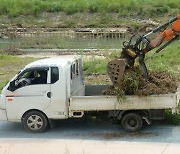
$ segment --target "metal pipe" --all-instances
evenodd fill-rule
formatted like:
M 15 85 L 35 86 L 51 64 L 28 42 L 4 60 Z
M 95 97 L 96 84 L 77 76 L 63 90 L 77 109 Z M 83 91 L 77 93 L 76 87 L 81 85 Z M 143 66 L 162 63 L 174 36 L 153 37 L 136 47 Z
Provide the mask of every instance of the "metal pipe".
M 161 29 L 165 27 L 178 19 L 178 17 L 175 17 L 171 19 L 167 22 L 159 26 L 148 33 L 143 36 L 145 37 L 153 33 L 155 33 L 159 31 Z
M 160 30 L 160 29 L 165 27 L 171 23 L 177 20 L 177 17 L 175 17 L 171 19 L 167 22 L 159 26 L 153 30 L 152 29 L 153 33 L 154 33 Z

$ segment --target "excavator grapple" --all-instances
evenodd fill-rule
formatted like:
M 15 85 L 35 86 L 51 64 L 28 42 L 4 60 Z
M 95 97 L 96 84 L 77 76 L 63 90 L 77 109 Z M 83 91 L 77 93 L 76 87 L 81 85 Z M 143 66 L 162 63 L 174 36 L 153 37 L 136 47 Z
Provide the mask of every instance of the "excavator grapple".
M 120 84 L 124 74 L 126 63 L 125 64 L 125 59 L 113 59 L 115 60 L 111 60 L 108 64 L 107 69 L 108 74 L 110 78 L 113 83 L 113 85 L 120 86 Z

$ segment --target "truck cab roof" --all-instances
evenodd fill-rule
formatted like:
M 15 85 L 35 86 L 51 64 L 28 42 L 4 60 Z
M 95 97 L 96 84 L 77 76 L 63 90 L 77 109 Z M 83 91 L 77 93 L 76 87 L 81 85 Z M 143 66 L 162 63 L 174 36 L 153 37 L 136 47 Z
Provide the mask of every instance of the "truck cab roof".
M 38 60 L 29 64 L 25 66 L 25 70 L 27 68 L 38 67 L 42 67 L 57 66 L 63 66 L 71 64 L 75 61 L 81 58 L 79 57 L 81 56 L 76 57 L 78 56 L 74 57 L 65 57 L 53 58 L 49 58 Z

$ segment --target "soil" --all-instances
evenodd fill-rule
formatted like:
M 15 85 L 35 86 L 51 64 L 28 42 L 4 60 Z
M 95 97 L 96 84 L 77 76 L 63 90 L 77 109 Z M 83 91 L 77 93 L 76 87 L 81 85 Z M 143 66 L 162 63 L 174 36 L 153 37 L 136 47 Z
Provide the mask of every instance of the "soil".
M 160 135 L 156 133 L 140 132 L 131 133 L 123 132 L 104 132 L 106 133 L 100 132 L 102 133 L 93 133 L 92 137 L 93 135 L 93 137 L 97 137 L 107 140 L 122 138 L 128 138 L 126 137 L 135 138 L 139 138 L 152 137 L 156 137 Z
M 140 81 L 139 86 L 137 93 L 139 95 L 145 95 L 158 94 L 162 94 L 175 93 L 177 91 L 178 85 L 178 81 L 175 79 L 169 74 L 165 72 L 151 72 L 149 75 L 149 79 L 147 80 L 143 79 L 145 78 L 140 77 Z
M 141 75 L 141 71 L 137 68 L 133 68 L 133 69 L 126 71 L 120 87 L 117 87 L 111 86 L 107 89 L 104 92 L 105 95 L 116 95 L 120 92 L 122 96 L 122 92 L 126 95 L 136 95 L 145 96 L 150 95 L 163 94 L 174 93 L 177 91 L 178 85 L 178 80 L 173 77 L 168 73 L 163 71 L 164 72 L 149 72 L 149 77 L 150 78 L 146 79 Z

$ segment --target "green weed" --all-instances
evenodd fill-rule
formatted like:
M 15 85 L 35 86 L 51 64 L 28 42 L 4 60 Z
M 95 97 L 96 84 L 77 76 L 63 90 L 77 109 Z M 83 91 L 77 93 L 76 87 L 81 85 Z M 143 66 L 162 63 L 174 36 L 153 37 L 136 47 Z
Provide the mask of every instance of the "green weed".
M 140 73 L 139 75 L 139 71 L 138 68 L 136 73 L 135 69 L 133 72 L 129 71 L 130 72 L 125 72 L 122 82 L 122 87 L 123 87 L 122 91 L 123 90 L 125 94 L 129 95 L 136 94 L 137 91 L 139 87 L 139 79 Z
M 153 52 L 150 52 L 147 56 L 147 58 L 152 56 L 153 57 L 151 58 L 146 61 L 146 62 L 148 69 L 158 71 L 166 71 L 177 77 L 179 80 L 180 78 L 180 40 L 176 41 L 171 44 L 166 48 L 160 52 L 156 54 L 153 56 Z
M 86 74 L 106 74 L 106 69 L 108 61 L 108 59 L 101 59 L 93 57 L 92 58 L 86 61 L 84 61 L 83 65 L 85 75 Z
M 117 98 L 117 100 L 119 103 L 123 103 L 123 102 L 126 98 L 126 96 L 124 90 L 123 91 L 120 87 L 116 86 L 118 87 L 114 87 L 113 92 L 113 96 L 114 94 Z
M 17 73 L 27 64 L 35 60 L 36 59 L 30 58 L 20 58 L 16 56 L 8 55 L 0 53 L 0 91 L 1 91 L 3 86 Z
M 165 121 L 170 124 L 180 125 L 180 114 L 172 114 L 170 110 L 166 110 L 165 113 Z
M 176 13 L 180 8 L 180 1 L 178 0 L 168 1 L 170 0 L 164 0 L 162 5 L 162 0 L 150 1 L 152 0 L 135 0 L 137 1 L 129 0 L 111 0 L 111 2 L 109 2 L 109 0 L 76 0 L 77 1 L 71 0 L 50 0 L 52 1 L 44 0 L 0 0 L 1 5 L 0 8 L 0 14 L 3 15 L 8 15 L 14 17 L 14 16 L 25 15 L 36 15 L 41 12 L 66 12 L 67 14 L 71 14 L 79 12 L 92 12 L 90 13 L 99 12 L 106 12 L 119 13 L 126 16 L 129 15 L 137 15 L 139 14 L 149 16 L 154 16 L 158 15 L 158 16 L 166 14 L 171 14 L 172 16 L 172 10 L 176 10 Z

